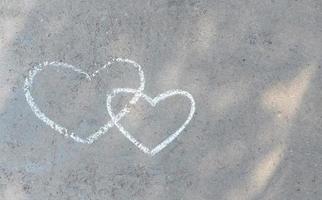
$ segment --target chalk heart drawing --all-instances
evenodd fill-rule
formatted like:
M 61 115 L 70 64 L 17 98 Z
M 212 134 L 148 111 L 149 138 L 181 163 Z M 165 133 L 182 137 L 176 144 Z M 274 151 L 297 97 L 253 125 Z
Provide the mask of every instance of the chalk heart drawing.
M 191 120 L 194 114 L 195 110 L 195 102 L 193 96 L 189 93 L 185 91 L 179 90 L 170 90 L 163 93 L 154 98 L 152 98 L 143 93 L 140 94 L 140 97 L 147 101 L 151 106 L 155 107 L 159 102 L 176 95 L 180 95 L 188 98 L 191 103 L 190 112 L 186 120 L 177 130 L 156 146 L 152 149 L 150 149 L 140 142 L 135 138 L 119 123 L 120 119 L 120 116 L 114 114 L 112 110 L 111 103 L 113 97 L 120 93 L 124 93 L 137 94 L 137 90 L 129 88 L 118 88 L 113 90 L 111 94 L 107 94 L 107 99 L 106 103 L 108 112 L 113 121 L 122 134 L 128 139 L 142 151 L 148 155 L 153 156 L 158 153 L 168 145 L 176 138 L 177 138 Z M 130 112 L 129 111 L 124 112 Z
M 120 119 L 124 117 L 127 112 L 129 112 L 129 104 L 135 104 L 141 96 L 141 93 L 144 89 L 145 85 L 144 74 L 140 65 L 133 61 L 128 59 L 119 58 L 115 58 L 110 61 L 105 65 L 96 71 L 92 74 L 89 74 L 71 65 L 65 63 L 57 62 L 46 62 L 42 64 L 36 65 L 33 69 L 29 71 L 29 76 L 25 80 L 24 87 L 24 91 L 26 99 L 28 103 L 32 110 L 39 119 L 59 133 L 67 137 L 69 137 L 78 142 L 86 144 L 91 144 L 96 140 L 102 135 L 106 133 L 117 121 L 111 119 L 107 123 L 102 126 L 94 133 L 90 135 L 85 139 L 81 138 L 75 133 L 70 131 L 58 123 L 52 120 L 43 113 L 35 102 L 33 97 L 31 93 L 35 76 L 41 71 L 49 67 L 54 67 L 65 68 L 73 70 L 75 73 L 79 73 L 85 75 L 88 80 L 90 81 L 101 71 L 105 69 L 107 70 L 115 63 L 126 63 L 132 65 L 137 71 L 139 75 L 140 82 L 139 86 L 133 93 L 134 95 L 130 101 L 125 106 L 114 118 Z

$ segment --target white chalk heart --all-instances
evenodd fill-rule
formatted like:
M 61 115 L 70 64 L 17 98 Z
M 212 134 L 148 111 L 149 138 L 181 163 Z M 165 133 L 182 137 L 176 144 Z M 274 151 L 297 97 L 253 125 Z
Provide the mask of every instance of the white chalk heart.
M 169 97 L 177 95 L 181 95 L 188 98 L 190 100 L 191 104 L 190 112 L 185 122 L 172 134 L 152 149 L 150 149 L 136 139 L 119 123 L 120 119 L 119 116 L 115 115 L 112 110 L 111 106 L 112 98 L 116 96 L 117 94 L 122 93 L 129 93 L 133 94 L 137 93 L 137 90 L 129 88 L 117 88 L 112 91 L 112 93 L 107 95 L 107 109 L 110 116 L 113 121 L 122 134 L 141 150 L 145 153 L 153 156 L 159 152 L 163 149 L 175 139 L 181 133 L 192 118 L 194 114 L 195 110 L 195 102 L 193 96 L 189 93 L 185 91 L 179 90 L 170 90 L 157 96 L 158 97 L 152 98 L 141 92 L 140 97 L 147 101 L 151 106 L 155 107 L 160 101 L 164 100 Z M 130 112 L 128 110 L 124 112 Z
M 67 68 L 72 70 L 77 73 L 85 75 L 90 82 L 100 71 L 109 67 L 113 64 L 117 62 L 122 63 L 127 63 L 132 65 L 138 72 L 140 80 L 140 84 L 133 94 L 135 94 L 129 102 L 129 104 L 135 104 L 140 97 L 141 93 L 144 89 L 145 85 L 144 74 L 140 65 L 133 61 L 128 59 L 118 58 L 111 60 L 105 65 L 91 75 L 71 65 L 63 63 L 57 62 L 49 62 L 51 63 L 46 62 L 35 67 L 29 71 L 29 76 L 25 79 L 24 90 L 26 99 L 29 105 L 36 116 L 46 124 L 61 134 L 67 137 L 71 138 L 77 142 L 91 144 L 96 140 L 102 135 L 106 133 L 110 128 L 114 126 L 115 121 L 111 119 L 107 123 L 102 126 L 94 133 L 90 135 L 85 139 L 81 138 L 74 133 L 69 131 L 69 130 L 56 122 L 52 120 L 43 113 L 35 102 L 33 97 L 30 92 L 33 86 L 34 78 L 39 72 L 43 70 L 47 67 L 58 67 Z M 129 105 L 127 103 L 124 108 L 116 115 L 119 120 L 127 113 Z

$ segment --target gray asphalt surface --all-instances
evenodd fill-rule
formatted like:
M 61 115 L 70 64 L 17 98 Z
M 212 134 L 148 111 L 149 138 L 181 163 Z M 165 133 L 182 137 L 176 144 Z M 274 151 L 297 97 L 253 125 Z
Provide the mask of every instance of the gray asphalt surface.
M 166 200 L 212 200 L 216 199 L 239 200 L 271 199 L 278 200 L 322 200 L 322 0 L 225 1 L 211 0 L 206 1 L 192 0 L 129 1 L 119 0 L 78 1 L 0 0 L 0 200 Z M 54 61 L 68 63 L 89 74 L 93 73 L 115 57 L 127 58 L 141 64 L 145 77 L 145 94 L 154 97 L 168 90 L 181 89 L 193 94 L 196 104 L 196 111 L 193 118 L 178 138 L 153 157 L 146 155 L 128 140 L 114 127 L 92 144 L 82 144 L 61 135 L 36 117 L 26 100 L 23 86 L 30 70 L 37 64 Z M 128 64 L 115 64 L 108 70 L 104 70 L 90 81 L 83 75 L 68 69 L 59 68 L 48 68 L 37 75 L 31 92 L 37 105 L 49 118 L 85 138 L 94 132 L 110 119 L 106 107 L 106 95 L 116 88 L 138 87 L 139 81 L 137 72 Z M 190 106 L 187 98 L 177 96 L 165 100 L 154 108 L 141 98 L 130 111 L 119 123 L 136 138 L 151 148 L 159 143 L 181 126 L 188 116 Z M 132 94 L 118 94 L 111 102 L 116 114 L 129 100 Z

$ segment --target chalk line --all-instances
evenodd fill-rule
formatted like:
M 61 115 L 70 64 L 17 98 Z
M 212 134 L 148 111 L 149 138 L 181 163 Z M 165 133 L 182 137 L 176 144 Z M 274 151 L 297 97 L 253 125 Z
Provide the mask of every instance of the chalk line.
M 158 153 L 168 145 L 176 138 L 177 138 L 191 120 L 194 114 L 195 110 L 195 102 L 193 96 L 189 93 L 185 91 L 181 90 L 170 90 L 163 93 L 159 95 L 154 98 L 147 96 L 146 94 L 140 93 L 140 97 L 146 100 L 151 106 L 155 107 L 160 101 L 164 100 L 169 97 L 177 95 L 181 95 L 188 98 L 190 100 L 191 104 L 190 112 L 185 122 L 172 134 L 152 149 L 150 149 L 131 135 L 119 122 L 121 116 L 118 116 L 113 113 L 111 105 L 112 99 L 115 96 L 120 93 L 137 93 L 137 90 L 130 88 L 118 88 L 113 90 L 111 94 L 107 94 L 107 98 L 106 103 L 108 112 L 112 120 L 121 133 L 143 152 L 152 156 L 156 155 Z
M 24 87 L 24 91 L 27 103 L 28 103 L 32 110 L 39 119 L 56 131 L 66 137 L 69 137 L 78 142 L 86 144 L 91 144 L 96 140 L 102 135 L 106 133 L 110 128 L 114 126 L 116 120 L 110 120 L 96 131 L 85 139 L 78 137 L 75 132 L 70 132 L 67 128 L 52 120 L 48 117 L 40 110 L 33 97 L 31 93 L 34 81 L 35 76 L 40 72 L 48 67 L 58 67 L 67 68 L 72 70 L 77 73 L 85 75 L 87 79 L 91 81 L 100 71 L 112 66 L 112 64 L 118 62 L 131 64 L 137 71 L 139 75 L 140 82 L 139 86 L 133 94 L 135 94 L 129 102 L 131 104 L 135 104 L 138 100 L 142 91 L 144 90 L 145 84 L 144 73 L 141 66 L 134 61 L 125 58 L 115 58 L 110 61 L 105 65 L 90 75 L 82 70 L 68 64 L 60 62 L 45 62 L 33 67 L 29 72 L 28 76 L 25 80 Z M 116 116 L 119 120 L 129 111 L 129 106 L 127 103 L 125 106 Z

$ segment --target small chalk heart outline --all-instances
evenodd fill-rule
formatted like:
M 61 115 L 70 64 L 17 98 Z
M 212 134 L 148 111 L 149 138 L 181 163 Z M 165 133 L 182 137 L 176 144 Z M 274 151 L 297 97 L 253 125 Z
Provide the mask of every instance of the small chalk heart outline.
M 120 119 L 119 116 L 115 115 L 112 110 L 111 102 L 113 97 L 120 93 L 129 93 L 133 94 L 137 93 L 137 90 L 130 88 L 116 88 L 109 94 L 107 94 L 107 98 L 106 103 L 107 109 L 110 116 L 115 125 L 119 130 L 125 137 L 142 151 L 146 154 L 153 156 L 160 152 L 162 150 L 168 145 L 176 139 L 185 128 L 187 124 L 191 121 L 195 112 L 195 102 L 193 96 L 188 92 L 181 90 L 170 90 L 160 94 L 156 97 L 152 98 L 141 92 L 139 97 L 146 100 L 151 106 L 155 107 L 159 102 L 168 98 L 172 96 L 179 95 L 186 97 L 190 100 L 191 104 L 190 111 L 188 116 L 185 122 L 173 133 L 153 148 L 151 150 L 147 147 L 141 142 L 134 138 L 132 134 L 131 134 L 119 123 Z M 129 110 L 125 111 L 129 113 Z
M 83 74 L 90 81 L 102 70 L 106 69 L 111 66 L 115 63 L 125 63 L 130 64 L 138 71 L 140 82 L 139 87 L 135 90 L 134 95 L 131 99 L 128 104 L 126 104 L 122 110 L 116 115 L 119 120 L 122 119 L 129 110 L 129 104 L 134 104 L 137 102 L 141 95 L 141 93 L 144 89 L 145 85 L 144 73 L 140 65 L 134 61 L 128 59 L 120 58 L 114 58 L 105 65 L 97 70 L 93 74 L 89 74 L 82 70 L 71 65 L 65 63 L 59 62 L 45 62 L 34 67 L 29 72 L 29 74 L 25 80 L 24 87 L 24 91 L 27 102 L 36 116 L 47 125 L 59 133 L 67 137 L 71 138 L 75 141 L 81 143 L 87 144 L 91 144 L 95 141 L 101 136 L 105 134 L 110 128 L 114 126 L 115 122 L 111 119 L 97 130 L 96 132 L 90 135 L 85 139 L 78 136 L 74 132 L 70 132 L 67 128 L 52 120 L 43 113 L 35 102 L 31 92 L 33 85 L 35 76 L 41 71 L 45 69 L 50 66 L 55 67 L 60 67 L 70 69 L 77 73 Z

